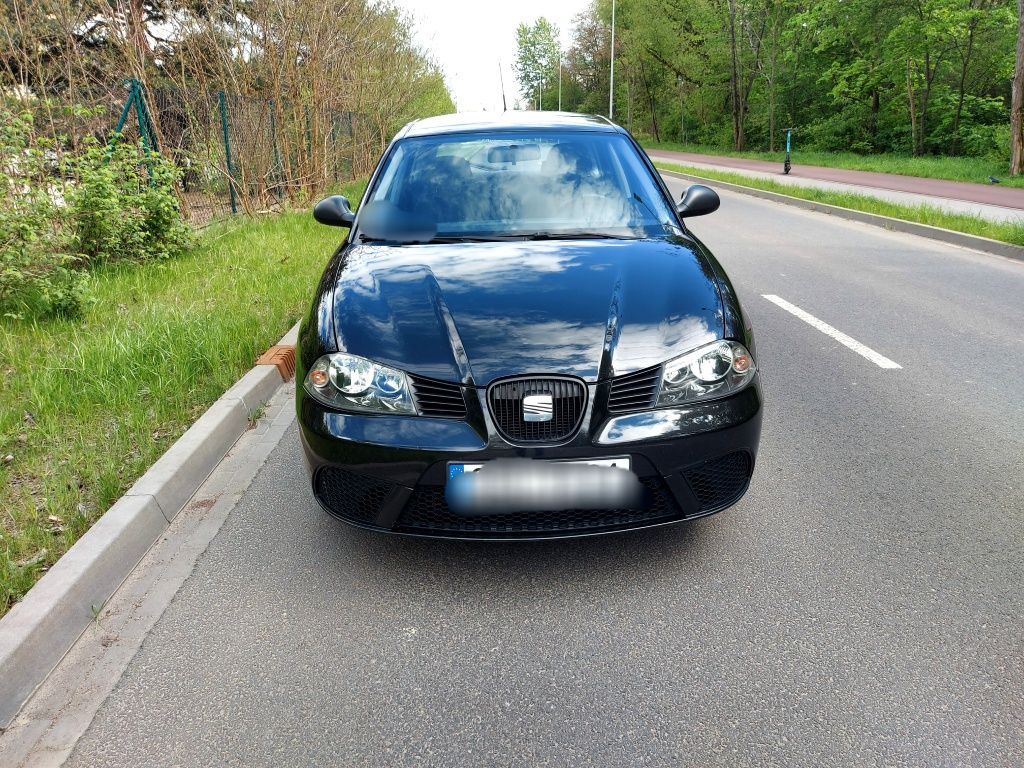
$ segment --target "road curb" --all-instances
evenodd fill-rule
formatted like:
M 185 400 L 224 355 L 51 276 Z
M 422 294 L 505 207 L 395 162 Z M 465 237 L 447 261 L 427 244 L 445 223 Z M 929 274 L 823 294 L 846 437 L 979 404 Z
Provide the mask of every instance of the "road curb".
M 7 727 L 30 696 L 94 618 L 100 607 L 107 601 L 250 425 L 250 418 L 285 382 L 276 365 L 259 363 L 227 390 L 77 542 L 0 621 L 0 732 Z M 279 345 L 294 344 L 298 324 L 280 340 Z
M 982 237 L 933 226 L 855 210 L 746 186 L 730 182 L 726 182 L 693 174 L 668 170 L 656 165 L 658 172 L 669 176 L 705 184 L 808 210 L 827 214 L 903 233 L 912 234 L 947 243 L 1009 258 L 1024 261 L 1024 247 Z

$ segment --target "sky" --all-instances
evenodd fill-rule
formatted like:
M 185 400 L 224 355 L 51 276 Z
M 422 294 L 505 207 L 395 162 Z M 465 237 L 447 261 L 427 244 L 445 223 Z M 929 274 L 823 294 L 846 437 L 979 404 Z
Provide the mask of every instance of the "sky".
M 416 41 L 430 52 L 443 70 L 446 82 L 460 112 L 502 110 L 502 100 L 499 67 L 500 62 L 509 109 L 522 97 L 512 68 L 516 55 L 516 28 L 521 23 L 531 23 L 542 15 L 559 27 L 563 49 L 569 46 L 572 18 L 589 5 L 589 0 L 395 0 L 395 4 L 411 13 L 416 23 Z

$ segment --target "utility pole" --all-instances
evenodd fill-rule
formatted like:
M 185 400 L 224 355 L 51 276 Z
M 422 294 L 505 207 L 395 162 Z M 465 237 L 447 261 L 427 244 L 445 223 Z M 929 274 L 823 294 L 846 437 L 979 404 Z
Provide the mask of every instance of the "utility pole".
M 609 109 L 608 113 L 609 120 L 613 120 L 613 104 L 614 82 L 614 64 L 615 42 L 615 17 L 616 5 L 615 0 L 612 0 L 611 38 L 610 75 L 609 100 Z
M 507 105 L 503 82 L 503 74 L 500 61 L 498 62 L 499 70 L 499 76 L 501 84 L 502 97 L 503 101 L 503 111 L 507 112 Z
M 562 111 L 562 63 L 561 50 L 559 50 L 559 68 L 558 91 L 558 111 Z

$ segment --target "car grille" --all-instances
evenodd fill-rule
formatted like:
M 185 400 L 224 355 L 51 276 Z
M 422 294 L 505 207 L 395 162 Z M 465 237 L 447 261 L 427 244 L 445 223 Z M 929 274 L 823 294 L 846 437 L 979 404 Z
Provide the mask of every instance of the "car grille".
M 533 511 L 469 517 L 463 517 L 452 512 L 446 503 L 444 486 L 420 486 L 415 488 L 395 530 L 410 533 L 427 533 L 484 537 L 592 532 L 650 524 L 682 517 L 682 511 L 660 477 L 640 478 L 647 491 L 648 502 L 645 509 Z
M 394 488 L 392 483 L 333 467 L 325 467 L 316 474 L 315 492 L 320 501 L 333 513 L 343 518 L 362 523 L 373 523 L 377 518 L 383 504 Z
M 414 398 L 421 414 L 427 416 L 462 419 L 466 417 L 467 411 L 462 389 L 459 384 L 452 383 L 415 376 L 409 376 Z
M 751 476 L 752 466 L 750 454 L 744 451 L 737 451 L 716 459 L 708 461 L 701 465 L 684 470 L 683 474 L 702 511 L 725 505 L 737 498 L 744 490 Z
M 585 384 L 577 379 L 558 377 L 524 377 L 505 380 L 492 384 L 488 391 L 488 402 L 491 415 L 499 432 L 508 440 L 518 443 L 548 443 L 566 440 L 574 434 L 581 423 L 587 399 L 587 390 Z M 523 398 L 532 394 L 548 394 L 552 396 L 553 415 L 550 421 L 530 422 L 523 419 Z
M 612 379 L 609 392 L 608 408 L 609 412 L 616 413 L 644 410 L 654 406 L 662 376 L 662 369 L 660 365 L 655 367 L 646 369 Z

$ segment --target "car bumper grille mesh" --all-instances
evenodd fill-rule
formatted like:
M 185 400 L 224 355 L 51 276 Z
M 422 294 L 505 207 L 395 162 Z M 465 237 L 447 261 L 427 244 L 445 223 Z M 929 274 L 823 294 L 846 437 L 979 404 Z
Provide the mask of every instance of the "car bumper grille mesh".
M 684 470 L 683 475 L 703 511 L 728 504 L 742 494 L 748 484 L 753 468 L 750 454 L 745 451 L 738 451 L 706 462 L 701 465 Z
M 488 403 L 491 415 L 498 430 L 504 438 L 516 443 L 550 443 L 563 441 L 574 435 L 581 423 L 587 399 L 587 387 L 578 379 L 555 377 L 523 377 L 495 382 L 488 390 Z M 523 400 L 527 395 L 550 395 L 552 399 L 552 418 L 547 421 L 525 421 L 523 414 Z
M 395 486 L 389 482 L 351 472 L 335 467 L 325 467 L 316 474 L 315 493 L 323 505 L 335 515 L 359 523 L 370 524 L 375 521 L 385 501 Z
M 446 502 L 444 488 L 439 486 L 420 486 L 415 489 L 395 529 L 400 532 L 465 536 L 494 537 L 524 535 L 533 536 L 547 534 L 597 532 L 650 524 L 681 518 L 684 514 L 661 478 L 654 476 L 640 479 L 646 489 L 647 502 L 644 509 L 533 511 L 469 517 L 460 516 L 450 510 Z

